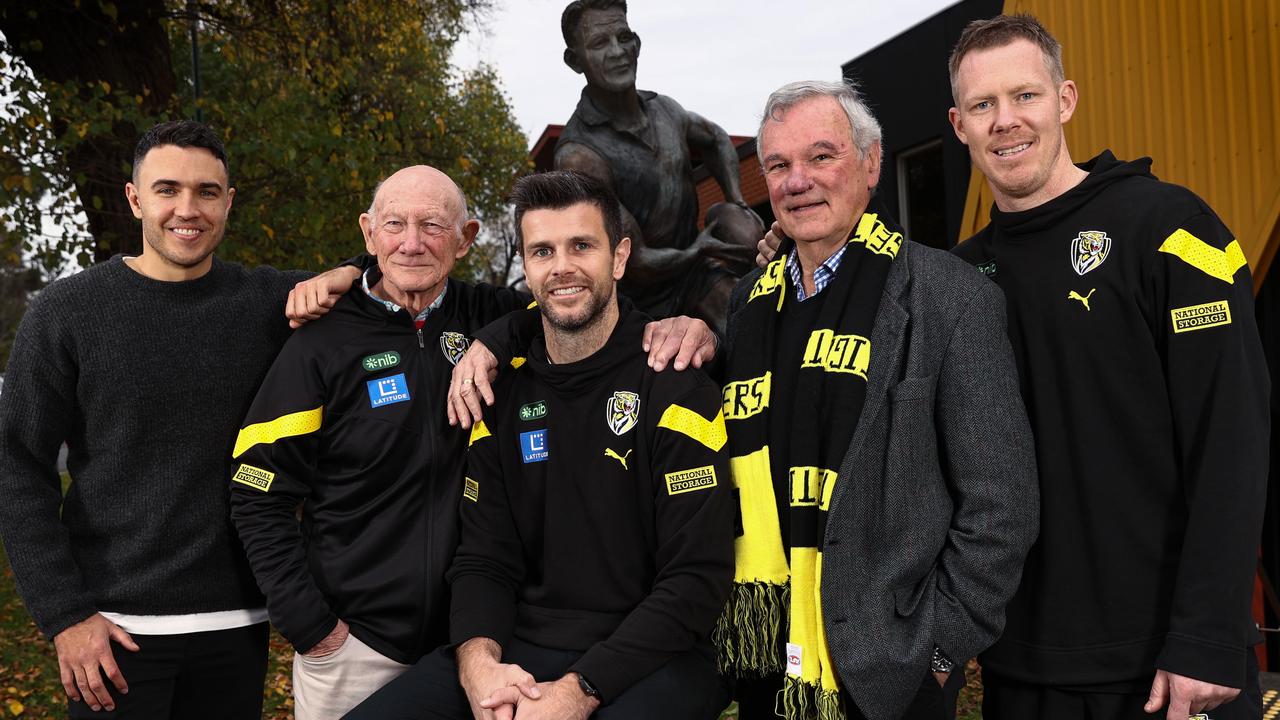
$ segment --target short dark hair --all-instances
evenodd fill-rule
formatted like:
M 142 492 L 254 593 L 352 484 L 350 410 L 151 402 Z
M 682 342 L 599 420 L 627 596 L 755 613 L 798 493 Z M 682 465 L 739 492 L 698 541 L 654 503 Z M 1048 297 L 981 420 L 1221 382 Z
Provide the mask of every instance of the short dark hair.
M 622 237 L 621 206 L 616 196 L 608 185 L 595 178 L 575 170 L 558 170 L 529 175 L 517 180 L 508 200 L 514 205 L 514 220 L 517 240 L 522 255 L 524 251 L 522 220 L 526 211 L 542 209 L 563 209 L 581 203 L 591 204 L 599 209 L 611 249 L 616 249 Z
M 133 179 L 137 181 L 137 174 L 143 160 L 149 151 L 158 146 L 171 145 L 184 148 L 193 147 L 206 149 L 222 162 L 230 183 L 230 177 L 228 159 L 222 142 L 215 132 L 205 124 L 189 120 L 177 120 L 157 124 L 144 133 L 136 147 L 133 159 Z
M 623 12 L 627 12 L 627 5 L 625 0 L 574 0 L 562 11 L 561 28 L 563 37 L 568 48 L 573 49 L 577 40 L 577 34 L 582 16 L 586 10 L 592 9 L 597 10 L 604 10 L 612 8 L 620 8 Z
M 953 102 L 959 102 L 957 80 L 959 65 L 965 55 L 973 51 L 1001 47 L 1020 39 L 1028 40 L 1041 49 L 1045 65 L 1055 83 L 1060 84 L 1065 80 L 1061 45 L 1034 16 L 1027 14 L 1001 15 L 985 20 L 974 20 L 967 25 L 952 51 L 948 65 Z

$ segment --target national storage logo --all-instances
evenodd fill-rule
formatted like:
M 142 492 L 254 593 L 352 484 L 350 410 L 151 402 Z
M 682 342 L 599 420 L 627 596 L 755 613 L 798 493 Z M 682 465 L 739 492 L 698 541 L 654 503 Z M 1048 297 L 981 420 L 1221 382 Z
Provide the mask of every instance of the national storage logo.
M 246 464 L 241 464 L 233 477 L 233 481 L 264 492 L 268 491 L 274 479 L 275 474 L 267 470 Z
M 714 487 L 718 484 L 713 466 L 708 465 L 702 467 L 665 474 L 665 478 L 669 495 L 681 494 Z
M 1204 329 L 1232 323 L 1229 304 L 1227 300 L 1223 300 L 1170 310 L 1174 333 L 1180 333 Z

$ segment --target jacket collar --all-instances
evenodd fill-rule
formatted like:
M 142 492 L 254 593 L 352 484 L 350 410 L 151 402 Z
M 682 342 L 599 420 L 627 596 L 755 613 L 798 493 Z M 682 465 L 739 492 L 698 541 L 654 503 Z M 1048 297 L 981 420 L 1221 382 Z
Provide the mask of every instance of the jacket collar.
M 877 417 L 886 401 L 889 389 L 900 365 L 909 315 L 903 304 L 903 297 L 910 286 L 909 256 L 911 252 L 911 242 L 904 241 L 889 271 L 871 337 L 872 357 L 868 373 L 866 395 L 862 412 L 845 459 L 859 451 L 872 427 L 877 423 Z
M 590 97 L 584 87 L 576 109 L 576 116 L 585 124 L 595 126 L 608 123 L 616 130 L 622 131 L 612 124 L 612 118 L 601 110 Z M 641 107 L 646 117 L 648 112 L 646 107 L 651 100 L 657 96 L 656 92 L 641 90 L 637 90 Z

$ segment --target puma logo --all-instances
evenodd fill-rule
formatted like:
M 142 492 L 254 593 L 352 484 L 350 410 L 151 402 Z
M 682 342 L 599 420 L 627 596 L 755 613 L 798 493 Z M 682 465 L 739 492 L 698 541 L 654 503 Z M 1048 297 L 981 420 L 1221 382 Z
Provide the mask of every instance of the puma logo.
M 629 469 L 627 465 L 627 459 L 633 450 L 628 450 L 624 455 L 620 456 L 613 450 L 610 448 L 606 448 L 603 454 L 607 457 L 615 459 L 622 465 L 624 469 Z
M 1089 299 L 1096 290 L 1096 288 L 1091 288 L 1087 295 L 1083 296 L 1073 290 L 1069 292 L 1068 299 L 1071 300 L 1077 300 L 1081 302 L 1087 311 L 1091 311 Z

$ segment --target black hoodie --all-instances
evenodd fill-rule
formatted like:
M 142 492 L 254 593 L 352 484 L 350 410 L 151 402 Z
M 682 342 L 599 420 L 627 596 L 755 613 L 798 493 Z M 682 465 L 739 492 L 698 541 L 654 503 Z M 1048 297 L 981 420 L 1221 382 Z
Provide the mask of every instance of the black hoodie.
M 461 509 L 461 542 L 448 578 L 453 586 L 451 634 L 454 643 L 485 636 L 505 645 L 512 636 L 543 647 L 584 652 L 572 667 L 596 685 L 606 703 L 676 656 L 705 643 L 726 599 L 733 576 L 733 504 L 719 388 L 698 370 L 653 372 L 639 349 L 647 317 L 625 307 L 605 347 L 583 360 L 558 366 L 548 362 L 542 337 L 533 342 L 527 363 L 498 381 L 495 409 L 473 428 Z
M 1080 167 L 1090 173 L 1080 185 L 1037 208 L 1010 214 L 993 208 L 991 225 L 954 250 L 998 283 L 1006 293 L 1009 331 L 1035 436 L 1041 481 L 1041 536 L 1030 555 L 1002 637 L 981 659 L 985 669 L 1014 679 L 1049 684 L 1147 683 L 1156 668 L 1231 687 L 1243 686 L 1247 647 L 1258 640 L 1249 609 L 1268 464 L 1269 380 L 1254 318 L 1251 277 L 1237 242 L 1211 209 L 1189 190 L 1158 181 L 1150 172 L 1150 158 L 1122 164 L 1108 151 Z

